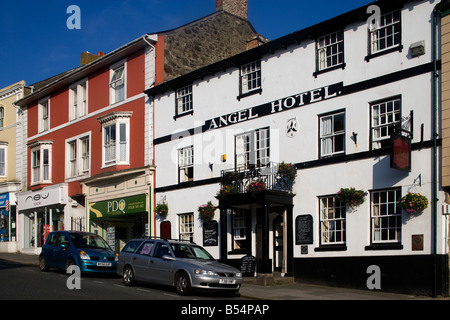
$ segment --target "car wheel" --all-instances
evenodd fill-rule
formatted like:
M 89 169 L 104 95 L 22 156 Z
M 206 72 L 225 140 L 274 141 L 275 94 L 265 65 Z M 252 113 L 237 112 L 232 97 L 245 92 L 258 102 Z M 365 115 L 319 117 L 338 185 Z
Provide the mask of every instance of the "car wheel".
M 49 270 L 47 269 L 49 269 L 46 261 L 44 256 L 40 256 L 39 259 L 39 265 L 40 271 L 45 272 Z
M 67 271 L 68 270 L 70 266 L 75 265 L 76 265 L 74 260 L 71 258 L 69 258 L 66 263 L 66 273 Z
M 184 272 L 180 272 L 176 274 L 175 282 L 175 286 L 176 292 L 180 295 L 185 296 L 190 295 L 192 288 L 191 289 L 191 284 L 189 276 Z
M 127 286 L 132 286 L 136 283 L 135 282 L 134 272 L 131 266 L 128 266 L 124 268 L 123 275 L 123 281 L 126 287 Z

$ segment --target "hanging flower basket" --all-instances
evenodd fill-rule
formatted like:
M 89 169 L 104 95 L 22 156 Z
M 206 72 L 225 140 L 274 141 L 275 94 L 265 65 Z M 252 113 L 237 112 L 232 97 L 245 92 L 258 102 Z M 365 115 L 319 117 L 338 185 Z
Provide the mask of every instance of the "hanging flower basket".
M 428 207 L 429 202 L 427 198 L 419 193 L 408 193 L 408 194 L 400 199 L 400 205 L 399 203 L 400 208 L 401 208 L 410 214 L 415 214 L 420 213 Z
M 217 208 L 217 207 L 213 205 L 211 201 L 208 202 L 208 203 L 199 207 L 198 208 L 199 215 L 200 219 L 204 222 L 213 220 L 215 215 L 215 211 Z
M 361 190 L 357 190 L 354 188 L 341 188 L 339 192 L 338 193 L 338 197 L 340 201 L 344 203 L 352 210 L 356 207 L 359 206 L 364 203 L 367 192 L 365 192 Z
M 165 218 L 167 217 L 168 213 L 168 205 L 164 202 L 157 205 L 154 210 L 156 214 Z
M 230 195 L 235 194 L 239 193 L 238 192 L 237 186 L 233 184 L 228 184 L 230 185 L 226 185 L 222 186 L 216 196 L 217 199 L 225 199 Z
M 247 193 L 253 195 L 255 194 L 263 191 L 266 190 L 266 185 L 264 181 L 260 180 L 256 180 L 249 183 L 246 188 Z
M 290 181 L 293 182 L 294 182 L 297 175 L 297 170 L 294 164 L 288 164 L 284 162 L 282 162 L 281 164 L 280 162 L 278 169 L 278 173 L 281 177 L 286 178 Z

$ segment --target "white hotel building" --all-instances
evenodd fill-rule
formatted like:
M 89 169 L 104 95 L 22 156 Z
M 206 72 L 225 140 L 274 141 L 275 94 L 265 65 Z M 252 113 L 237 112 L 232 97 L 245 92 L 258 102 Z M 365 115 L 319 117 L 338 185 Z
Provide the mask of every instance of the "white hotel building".
M 447 217 L 443 211 L 445 196 L 439 180 L 441 142 L 440 138 L 439 87 L 440 62 L 438 37 L 439 27 L 434 27 L 436 1 L 374 1 L 375 7 L 366 6 L 267 43 L 243 53 L 146 90 L 154 109 L 155 198 L 156 204 L 167 203 L 169 210 L 167 217 L 155 216 L 157 236 L 190 239 L 205 246 L 217 258 L 239 268 L 245 255 L 256 258 L 256 275 L 267 275 L 277 271 L 301 282 L 321 283 L 367 289 L 367 281 L 372 274 L 370 266 L 377 266 L 381 272 L 381 290 L 430 294 L 442 294 L 448 291 Z M 423 194 L 430 204 L 421 212 L 412 215 L 399 207 L 400 199 L 409 193 Z M 367 192 L 364 203 L 351 208 L 339 199 L 340 188 L 353 188 Z M 217 223 L 205 227 L 199 217 L 198 208 L 210 201 L 218 207 L 214 219 Z M 298 174 L 293 185 L 278 174 L 278 165 L 283 162 L 295 165 Z M 247 186 L 253 181 L 263 181 L 266 189 L 257 193 L 247 193 Z M 218 199 L 217 194 L 225 184 L 234 192 Z M 380 19 L 370 20 L 376 16 L 377 8 L 381 9 Z

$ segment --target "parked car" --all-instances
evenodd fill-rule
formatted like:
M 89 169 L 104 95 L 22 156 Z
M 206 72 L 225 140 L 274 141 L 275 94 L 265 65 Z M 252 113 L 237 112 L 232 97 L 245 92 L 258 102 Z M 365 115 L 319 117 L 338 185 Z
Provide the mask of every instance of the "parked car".
M 213 258 L 204 248 L 193 243 L 173 240 L 157 239 L 137 239 L 129 241 L 119 254 L 119 259 L 117 263 L 117 274 L 122 277 L 125 285 L 129 286 L 134 285 L 136 281 L 141 281 L 164 285 L 174 286 L 178 295 L 189 295 L 193 289 L 225 290 L 238 293 L 243 281 L 241 272 L 233 267 L 220 263 Z
M 98 235 L 92 233 L 73 231 L 56 231 L 49 234 L 39 257 L 39 265 L 41 271 L 46 271 L 50 268 L 56 268 L 65 270 L 72 265 L 77 265 L 81 271 L 86 273 L 91 272 L 111 273 L 115 274 L 116 270 L 116 265 L 119 255 L 115 253 L 104 239 Z

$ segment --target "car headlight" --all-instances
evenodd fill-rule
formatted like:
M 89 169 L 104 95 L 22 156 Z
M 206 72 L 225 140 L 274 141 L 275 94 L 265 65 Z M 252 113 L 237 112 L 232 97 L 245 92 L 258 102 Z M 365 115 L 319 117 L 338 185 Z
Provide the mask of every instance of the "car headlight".
M 242 273 L 241 272 L 237 272 L 235 275 L 235 277 L 240 278 L 242 277 Z
M 90 260 L 90 259 L 89 255 L 85 252 L 84 251 L 80 251 L 80 258 L 83 260 Z
M 194 272 L 196 275 L 201 275 L 214 276 L 218 276 L 218 274 L 216 272 L 207 270 L 198 269 L 194 270 Z

